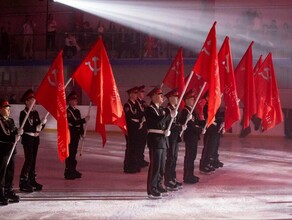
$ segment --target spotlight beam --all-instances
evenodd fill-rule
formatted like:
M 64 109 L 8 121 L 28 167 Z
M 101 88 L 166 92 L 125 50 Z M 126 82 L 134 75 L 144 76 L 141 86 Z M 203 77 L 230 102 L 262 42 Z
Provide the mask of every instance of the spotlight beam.
M 232 45 L 232 50 L 241 57 L 251 41 L 255 41 L 256 44 L 267 48 L 271 48 L 271 42 L 261 39 L 257 39 L 257 37 L 248 35 L 249 30 L 249 26 L 242 22 L 240 27 L 234 27 L 230 25 L 235 19 L 239 19 L 240 15 L 235 11 L 229 10 L 227 14 L 225 10 L 215 10 L 215 5 L 207 1 L 185 0 L 177 1 L 149 0 L 133 1 L 135 0 L 123 1 L 119 0 L 115 1 L 106 0 L 57 0 L 57 2 L 67 5 L 114 22 L 168 41 L 177 45 L 182 46 L 191 51 L 196 51 L 200 50 L 203 43 L 210 28 L 215 20 L 217 21 L 217 32 L 218 48 L 226 36 L 230 37 L 231 41 L 240 39 L 240 44 Z M 259 54 L 263 52 L 261 50 Z

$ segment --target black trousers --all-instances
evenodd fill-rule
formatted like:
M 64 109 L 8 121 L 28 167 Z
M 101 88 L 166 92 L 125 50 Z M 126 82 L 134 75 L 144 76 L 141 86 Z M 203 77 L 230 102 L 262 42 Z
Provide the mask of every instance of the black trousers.
M 215 131 L 216 132 L 208 132 L 208 129 L 206 133 L 204 136 L 204 146 L 202 152 L 200 163 L 200 168 L 204 168 L 205 167 L 209 164 L 213 164 L 211 163 L 216 159 L 218 159 L 218 152 L 220 136 L 221 134 Z M 217 158 L 214 158 L 215 157 Z
M 147 183 L 147 193 L 151 195 L 151 191 L 154 187 L 156 189 L 160 187 L 161 187 L 164 174 L 165 163 L 166 155 L 166 149 L 161 148 L 157 149 L 157 148 L 150 147 L 149 149 L 150 163 L 148 172 Z
M 79 132 L 70 132 L 70 138 L 71 136 L 69 147 L 69 156 L 70 157 L 66 158 L 65 163 L 66 167 L 65 168 L 69 171 L 75 171 L 76 169 L 77 163 L 76 156 L 78 148 L 79 140 L 80 140 L 80 136 Z
M 178 144 L 180 132 L 178 131 L 171 131 L 171 133 L 169 137 L 168 136 L 169 147 L 167 150 L 166 162 L 165 167 L 165 182 L 168 182 L 172 180 L 176 179 L 176 167 L 178 155 L 179 146 Z
M 144 153 L 146 145 L 147 139 L 147 131 L 146 127 L 141 128 L 143 129 L 138 130 L 138 144 L 137 149 L 138 147 L 137 151 L 138 149 L 137 153 L 138 161 L 140 164 L 144 161 L 145 156 Z
M 184 138 L 185 144 L 185 148 L 184 167 L 184 173 L 183 175 L 184 179 L 187 178 L 194 176 L 194 168 L 195 170 L 194 162 L 196 158 L 197 154 L 197 152 L 199 137 L 197 134 L 193 133 L 189 133 L 185 131 Z
M 0 187 L 2 188 L 6 187 L 5 188 L 11 189 L 13 187 L 13 183 L 15 166 L 15 154 L 13 154 L 7 167 L 6 166 L 9 156 L 9 154 L 4 154 L 6 155 L 0 155 Z
M 29 144 L 24 144 L 23 146 L 25 159 L 24 162 L 21 172 L 21 176 L 19 177 L 26 179 L 35 179 L 36 173 L 35 169 L 36 167 L 36 161 L 38 150 L 39 145 L 38 141 L 37 141 L 32 138 Z
M 129 170 L 127 171 L 134 170 L 140 168 L 139 163 L 139 145 L 140 143 L 139 136 L 138 132 L 130 132 L 129 131 L 128 136 L 125 136 L 126 140 L 126 146 L 124 162 L 124 170 Z

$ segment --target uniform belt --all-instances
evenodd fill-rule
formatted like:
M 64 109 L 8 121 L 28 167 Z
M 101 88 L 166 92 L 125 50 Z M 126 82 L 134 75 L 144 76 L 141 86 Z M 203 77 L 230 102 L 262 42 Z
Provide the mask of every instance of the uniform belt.
M 140 122 L 139 119 L 130 119 L 133 121 L 139 123 Z
M 160 134 L 164 134 L 164 131 L 163 130 L 155 129 L 148 129 L 148 133 L 153 133 Z
M 23 133 L 33 137 L 38 137 L 39 136 L 39 132 L 34 132 L 36 133 L 32 132 L 25 132 Z
M 80 125 L 77 125 L 75 126 L 69 123 L 68 125 L 71 127 L 80 127 Z

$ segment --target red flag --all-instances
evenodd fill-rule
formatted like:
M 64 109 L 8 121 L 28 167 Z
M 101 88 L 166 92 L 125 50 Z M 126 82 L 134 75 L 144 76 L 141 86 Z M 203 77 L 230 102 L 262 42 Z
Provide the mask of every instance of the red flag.
M 173 61 L 167 73 L 166 74 L 164 79 L 163 82 L 166 86 L 172 89 L 178 89 L 179 95 L 180 93 L 181 95 L 185 85 L 184 74 L 184 65 L 183 61 L 182 48 L 179 48 L 179 49 L 176 56 Z
M 266 87 L 267 85 L 265 81 L 261 76 L 257 74 L 263 62 L 262 59 L 262 55 L 261 55 L 258 60 L 253 70 L 254 79 L 255 85 L 258 85 L 258 87 L 256 91 L 255 90 L 256 98 L 256 117 L 260 119 L 262 119 L 263 115 L 264 103 L 264 99 L 262 98 L 266 96 L 267 87 L 266 89 Z
M 190 81 L 188 86 L 187 91 L 191 89 L 193 90 L 195 94 L 195 97 L 196 99 L 199 94 L 205 82 L 204 78 L 203 78 L 198 74 L 194 73 L 191 80 Z M 208 90 L 208 84 L 207 84 L 204 89 L 201 95 L 202 98 L 204 95 Z M 186 78 L 186 82 L 190 76 L 189 74 Z
M 253 71 L 254 77 L 262 64 L 262 56 L 261 54 L 256 64 L 253 69 Z
M 207 127 L 214 122 L 216 113 L 221 103 L 220 81 L 219 78 L 218 58 L 216 38 L 216 31 L 215 27 L 216 23 L 215 21 L 208 35 L 200 53 L 196 62 L 193 68 L 195 75 L 202 77 L 206 81 L 208 85 L 209 92 L 208 109 L 208 118 L 206 123 Z
M 262 130 L 264 131 L 272 128 L 283 121 L 283 116 L 279 96 L 276 78 L 275 77 L 275 73 L 273 64 L 272 59 L 272 55 L 270 52 L 258 70 L 256 74 L 258 90 L 257 89 L 260 107 L 257 115 L 262 121 Z
M 96 131 L 100 133 L 102 137 L 104 146 L 106 142 L 106 138 L 105 125 L 110 124 L 117 125 L 126 135 L 127 131 L 125 117 L 120 97 L 115 81 L 110 63 L 105 49 L 101 38 L 99 38 L 95 45 L 88 54 L 74 73 L 72 77 L 80 86 L 87 94 L 90 98 L 97 106 Z
M 219 71 L 220 77 L 220 81 L 221 91 L 224 95 L 223 98 L 224 98 L 225 108 L 225 129 L 228 130 L 232 127 L 232 124 L 240 119 L 240 113 L 239 106 L 236 88 L 234 73 L 232 58 L 232 56 L 230 46 L 229 39 L 227 36 L 224 41 L 218 54 Z
M 256 108 L 255 89 L 253 73 L 252 46 L 254 42 L 251 42 L 246 52 L 240 61 L 235 70 L 235 77 L 238 97 L 243 104 L 244 105 L 243 114 L 243 128 L 247 128 L 250 124 L 251 117 L 256 113 Z
M 68 127 L 67 115 L 66 110 L 66 103 L 64 83 L 63 62 L 62 55 L 62 51 L 60 51 L 43 80 L 35 94 L 35 98 L 57 121 L 58 143 L 58 150 L 59 160 L 64 161 L 69 155 L 68 147 L 70 140 L 70 135 Z

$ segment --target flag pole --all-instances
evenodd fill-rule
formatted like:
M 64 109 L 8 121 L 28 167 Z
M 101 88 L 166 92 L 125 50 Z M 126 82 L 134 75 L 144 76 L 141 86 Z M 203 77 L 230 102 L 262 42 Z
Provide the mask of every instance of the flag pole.
M 84 143 L 87 131 L 88 125 L 87 121 L 85 124 L 85 126 L 82 142 L 81 143 L 80 156 L 82 156 Z M 90 115 L 91 108 L 92 106 L 92 102 L 90 102 L 89 105 L 87 117 L 88 116 Z
M 28 118 L 31 111 L 35 104 L 36 101 L 35 98 L 31 105 L 21 125 L 19 129 L 23 129 L 24 126 Z M 6 168 L 7 167 L 9 163 L 15 148 L 19 140 L 20 135 L 18 133 L 16 139 L 14 143 L 8 159 L 6 164 Z
M 186 89 L 187 89 L 191 79 L 192 79 L 194 73 L 192 70 L 191 72 L 186 83 L 184 88 L 182 92 L 178 101 L 178 103 L 175 109 L 175 111 L 178 111 L 178 109 L 180 105 L 184 95 L 186 91 Z M 171 118 L 171 120 L 166 131 L 167 134 L 170 131 L 172 123 L 173 123 L 174 119 L 175 118 Z
M 202 93 L 205 88 L 206 84 L 207 84 L 206 81 L 205 81 L 198 95 L 192 108 L 189 114 L 187 115 L 191 115 L 193 112 L 198 102 L 200 97 L 201 97 Z M 188 118 L 190 117 L 187 117 L 187 119 L 185 123 L 184 122 L 184 126 L 186 126 L 188 122 Z M 183 129 L 180 134 L 181 137 L 184 131 Z

